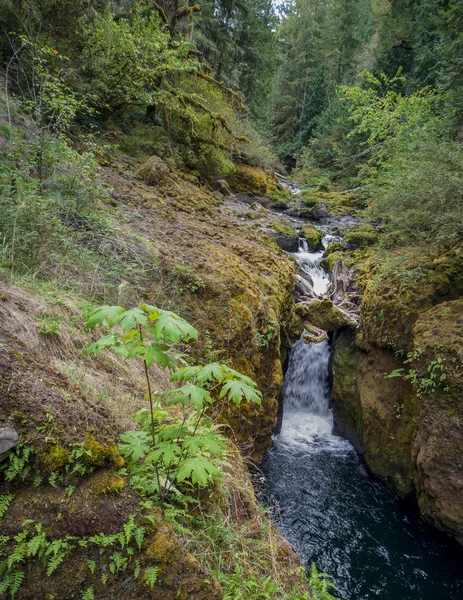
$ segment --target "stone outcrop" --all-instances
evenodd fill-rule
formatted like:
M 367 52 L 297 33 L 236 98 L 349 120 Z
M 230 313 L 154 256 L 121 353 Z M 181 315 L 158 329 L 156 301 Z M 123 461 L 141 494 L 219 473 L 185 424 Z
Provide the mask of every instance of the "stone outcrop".
M 296 305 L 296 312 L 301 318 L 304 323 L 311 324 L 320 329 L 333 332 L 346 327 L 356 327 L 356 323 L 350 319 L 349 315 L 340 309 L 329 299 L 313 300 L 309 302 L 300 303 Z
M 432 524 L 453 535 L 463 543 L 463 340 L 463 299 L 440 304 L 419 316 L 413 330 L 415 348 L 419 349 L 414 358 L 412 365 L 419 379 L 418 398 L 418 415 L 412 451 L 414 464 L 414 479 L 419 508 L 423 517 Z
M 419 279 L 401 278 L 395 273 L 381 271 L 370 257 L 357 265 L 357 278 L 363 293 L 361 305 L 361 322 L 359 332 L 343 331 L 335 337 L 332 363 L 333 377 L 333 404 L 337 430 L 351 440 L 363 455 L 370 470 L 400 495 L 416 498 L 421 516 L 431 524 L 463 543 L 463 350 L 462 249 L 456 246 L 447 256 L 430 259 L 426 252 L 410 254 L 414 262 L 425 266 Z M 372 281 L 371 272 L 377 275 Z

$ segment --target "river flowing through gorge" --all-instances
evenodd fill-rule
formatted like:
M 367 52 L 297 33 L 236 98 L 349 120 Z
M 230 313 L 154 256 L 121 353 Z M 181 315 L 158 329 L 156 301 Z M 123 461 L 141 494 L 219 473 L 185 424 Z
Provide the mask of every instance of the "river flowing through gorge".
M 267 488 L 277 521 L 307 567 L 314 561 L 319 570 L 331 575 L 337 591 L 334 595 L 345 600 L 457 600 L 463 598 L 462 550 L 427 530 L 414 514 L 406 510 L 395 496 L 379 482 L 370 477 L 357 453 L 349 442 L 333 434 L 333 417 L 330 405 L 330 341 L 306 344 L 303 336 L 291 348 L 283 389 L 283 417 L 279 433 L 274 436 L 273 445 L 265 457 L 261 467 L 266 479 Z M 313 281 L 314 292 L 325 295 L 330 279 L 321 266 L 322 252 L 310 253 L 302 242 L 299 252 L 294 255 L 301 267 Z M 324 244 L 334 239 L 326 236 Z

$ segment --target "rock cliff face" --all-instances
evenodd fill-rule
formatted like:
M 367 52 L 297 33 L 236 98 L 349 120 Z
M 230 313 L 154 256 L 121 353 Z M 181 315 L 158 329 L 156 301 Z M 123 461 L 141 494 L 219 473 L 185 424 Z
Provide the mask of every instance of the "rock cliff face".
M 380 268 L 367 260 L 358 267 L 358 279 L 363 292 L 360 329 L 357 334 L 344 330 L 335 337 L 333 356 L 333 403 L 337 429 L 352 441 L 363 455 L 371 471 L 390 485 L 399 495 L 416 497 L 422 518 L 463 542 L 463 428 L 461 421 L 463 414 L 463 310 L 461 269 L 462 257 L 461 249 L 455 248 L 450 256 L 430 259 L 428 255 L 425 277 L 401 282 L 395 275 L 382 276 Z
M 463 299 L 440 304 L 421 315 L 413 330 L 415 345 L 420 351 L 412 363 L 421 382 L 418 404 L 417 424 L 412 449 L 414 465 L 414 479 L 420 512 L 426 520 L 454 536 L 463 544 L 463 332 Z

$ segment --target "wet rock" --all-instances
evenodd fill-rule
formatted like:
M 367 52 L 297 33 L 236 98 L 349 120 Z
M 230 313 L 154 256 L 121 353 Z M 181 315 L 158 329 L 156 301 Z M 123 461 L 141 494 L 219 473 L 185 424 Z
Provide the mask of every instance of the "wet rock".
M 17 432 L 12 428 L 10 427 L 0 428 L 0 461 L 4 459 L 7 455 L 9 451 L 17 445 L 19 441 L 19 436 Z
M 273 239 L 281 249 L 287 252 L 297 252 L 299 248 L 299 232 L 293 228 L 289 220 L 276 215 L 261 226 L 261 231 Z
M 322 241 L 325 234 L 314 226 L 312 225 L 304 225 L 301 229 L 302 234 L 306 240 L 310 250 L 315 251 L 323 249 Z
M 286 210 L 285 213 L 287 216 L 306 219 L 311 219 L 312 217 L 312 210 L 307 208 L 303 208 L 299 209 L 294 209 Z
M 325 218 L 329 218 L 331 215 L 330 211 L 328 209 L 325 205 L 321 204 L 315 204 L 310 211 L 311 217 L 316 220 L 320 220 Z
M 157 185 L 163 182 L 168 177 L 170 170 L 164 161 L 159 156 L 152 156 L 142 165 L 136 170 L 135 175 L 136 178 L 141 179 L 148 185 Z
M 265 208 L 274 208 L 275 201 L 270 198 L 265 196 L 252 196 L 252 195 L 237 193 L 239 194 L 235 194 L 235 198 L 239 201 L 251 205 L 255 203 L 258 203 Z
M 296 274 L 295 281 L 295 286 L 294 295 L 296 303 L 301 302 L 312 299 L 317 297 L 313 289 L 313 283 L 311 286 L 311 283 L 300 275 Z
M 283 250 L 287 252 L 296 252 L 299 248 L 299 238 L 289 234 L 278 232 L 273 229 L 269 228 L 265 228 L 264 231 L 269 237 L 273 238 L 279 247 Z
M 226 197 L 231 197 L 232 193 L 226 180 L 219 180 L 214 183 L 214 189 Z

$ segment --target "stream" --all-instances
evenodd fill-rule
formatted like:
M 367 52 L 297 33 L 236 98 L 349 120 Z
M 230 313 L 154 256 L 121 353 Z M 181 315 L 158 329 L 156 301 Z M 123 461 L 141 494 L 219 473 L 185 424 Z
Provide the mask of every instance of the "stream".
M 463 553 L 460 547 L 427 530 L 414 513 L 406 510 L 401 502 L 379 482 L 370 477 L 357 453 L 349 442 L 333 434 L 333 417 L 330 407 L 330 383 L 329 372 L 330 344 L 328 340 L 318 344 L 305 344 L 302 337 L 290 351 L 283 391 L 283 418 L 280 432 L 274 436 L 273 445 L 264 458 L 261 468 L 266 480 L 267 491 L 281 529 L 308 568 L 314 561 L 320 571 L 328 573 L 336 586 L 335 596 L 344 600 L 463 600 Z M 330 279 L 320 265 L 323 252 L 310 253 L 302 242 L 299 252 L 294 255 L 302 269 L 312 278 L 316 293 L 324 295 Z M 332 240 L 328 235 L 323 244 Z

